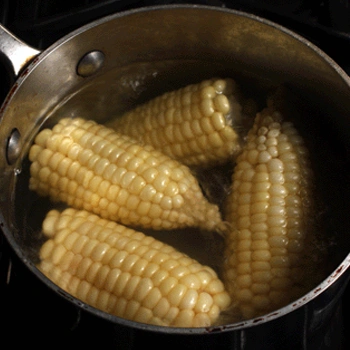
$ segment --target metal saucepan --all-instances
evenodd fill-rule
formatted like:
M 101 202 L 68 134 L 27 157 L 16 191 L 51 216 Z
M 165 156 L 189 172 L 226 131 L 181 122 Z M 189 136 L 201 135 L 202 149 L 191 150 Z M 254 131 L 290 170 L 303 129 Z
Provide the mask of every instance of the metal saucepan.
M 69 301 L 113 323 L 130 327 L 174 334 L 197 334 L 254 329 L 271 324 L 278 319 L 288 320 L 304 307 L 309 306 L 308 323 L 315 329 L 329 314 L 333 301 L 339 299 L 348 280 L 350 259 L 350 222 L 347 210 L 349 191 L 349 179 L 346 170 L 350 136 L 350 79 L 342 69 L 317 47 L 298 35 L 278 25 L 252 15 L 220 8 L 189 5 L 174 5 L 139 9 L 116 14 L 96 21 L 69 34 L 41 53 L 21 43 L 2 27 L 0 33 L 0 49 L 16 79 L 0 111 L 0 225 L 13 250 L 35 276 Z M 36 133 L 48 119 L 54 120 L 64 116 L 81 116 L 103 122 L 137 104 L 161 93 L 211 76 L 231 76 L 240 83 L 246 96 L 264 98 L 268 90 L 283 83 L 303 101 L 310 111 L 304 122 L 304 133 L 311 146 L 317 162 L 322 196 L 326 204 L 323 208 L 323 227 L 327 233 L 326 248 L 331 258 L 327 261 L 329 272 L 321 283 L 303 297 L 275 312 L 260 318 L 218 327 L 200 328 L 171 328 L 145 325 L 108 315 L 85 304 L 61 290 L 36 269 L 38 247 L 40 243 L 37 232 L 43 210 L 28 190 L 27 152 Z M 320 318 L 320 303 L 328 309 Z

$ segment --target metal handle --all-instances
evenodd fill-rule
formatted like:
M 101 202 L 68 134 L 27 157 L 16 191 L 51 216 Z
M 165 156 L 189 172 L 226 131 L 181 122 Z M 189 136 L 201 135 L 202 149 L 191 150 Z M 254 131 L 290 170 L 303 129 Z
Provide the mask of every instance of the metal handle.
M 0 53 L 4 55 L 12 66 L 13 74 L 17 77 L 23 68 L 36 56 L 42 52 L 31 47 L 23 42 L 15 36 L 4 27 L 0 23 Z

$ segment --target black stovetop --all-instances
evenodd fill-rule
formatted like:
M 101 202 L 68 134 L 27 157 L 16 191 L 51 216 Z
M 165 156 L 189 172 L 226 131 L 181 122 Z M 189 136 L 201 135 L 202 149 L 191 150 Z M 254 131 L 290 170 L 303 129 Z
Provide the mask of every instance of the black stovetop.
M 246 11 L 264 17 L 280 24 L 302 35 L 318 46 L 332 58 L 350 75 L 350 2 L 342 0 L 337 1 L 297 0 L 282 1 L 276 0 L 257 1 L 253 0 L 230 1 L 212 0 L 184 1 L 158 0 L 145 1 L 137 0 L 78 0 L 71 2 L 48 0 L 2 0 L 0 6 L 0 22 L 27 43 L 40 49 L 44 49 L 61 37 L 76 28 L 100 17 L 123 10 L 157 4 L 173 4 L 177 3 L 198 4 L 231 8 Z M 118 349 L 141 349 L 148 340 L 151 346 L 156 338 L 156 346 L 164 348 L 168 344 L 178 345 L 185 349 L 237 349 L 229 344 L 240 342 L 230 337 L 206 337 L 204 341 L 196 337 L 182 337 L 178 336 L 170 338 L 157 334 L 121 328 L 114 332 L 113 327 L 105 321 L 83 311 L 50 290 L 32 275 L 18 258 L 16 257 L 0 231 L 0 305 L 1 335 L 0 348 L 4 348 L 5 340 L 10 341 L 12 346 L 25 344 L 35 346 L 40 349 L 53 344 L 57 346 L 97 346 L 101 349 L 113 346 Z M 350 298 L 350 287 L 346 288 L 343 299 L 337 308 L 329 324 L 328 330 L 319 343 L 319 349 L 346 349 L 350 344 L 348 337 L 350 316 L 347 311 Z M 4 69 L 0 66 L 1 81 L 0 88 L 0 100 L 2 101 L 11 86 Z M 306 349 L 302 344 L 291 345 L 291 349 Z M 245 349 L 243 344 L 239 349 Z

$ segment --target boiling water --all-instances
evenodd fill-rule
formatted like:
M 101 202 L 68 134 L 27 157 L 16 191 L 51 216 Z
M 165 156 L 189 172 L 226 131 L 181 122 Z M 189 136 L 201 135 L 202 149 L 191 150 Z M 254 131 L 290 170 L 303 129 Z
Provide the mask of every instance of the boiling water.
M 144 63 L 127 67 L 99 76 L 79 88 L 57 106 L 48 116 L 44 126 L 50 126 L 62 117 L 82 117 L 104 123 L 137 105 L 165 92 L 215 76 L 224 78 L 230 77 L 237 81 L 245 98 L 254 100 L 258 110 L 265 107 L 267 95 L 283 82 L 276 80 L 272 81 L 256 74 L 206 62 L 170 62 Z M 314 108 L 301 96 L 297 96 L 298 108 L 304 109 L 303 117 L 292 120 L 305 139 L 310 150 L 312 163 L 316 176 L 316 184 L 319 201 L 317 219 L 318 250 L 323 257 L 322 264 L 325 268 L 324 277 L 340 263 L 349 249 L 349 244 L 344 238 L 344 227 L 348 226 L 349 219 L 347 215 L 344 191 L 349 190 L 345 185 L 349 182 L 343 170 L 344 162 L 344 148 L 337 140 L 336 132 L 332 133 L 327 121 L 318 110 Z M 40 198 L 28 190 L 29 162 L 25 159 L 20 173 L 16 175 L 15 214 L 19 233 L 17 238 L 30 260 L 38 263 L 38 251 L 45 238 L 41 235 L 41 223 L 48 210 L 58 206 L 44 198 Z M 220 276 L 224 245 L 223 238 L 214 233 L 201 231 L 196 229 L 186 229 L 177 231 L 145 232 L 175 247 L 201 262 L 214 268 Z M 202 171 L 198 177 L 206 195 L 220 206 L 224 203 L 230 183 L 230 179 L 233 168 L 232 163 Z

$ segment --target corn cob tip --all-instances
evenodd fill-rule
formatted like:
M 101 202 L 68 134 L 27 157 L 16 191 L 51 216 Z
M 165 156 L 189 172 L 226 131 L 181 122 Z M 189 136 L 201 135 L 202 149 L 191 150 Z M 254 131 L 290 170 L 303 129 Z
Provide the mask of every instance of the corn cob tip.
M 187 201 L 192 202 L 191 210 L 191 214 L 190 214 L 198 227 L 206 231 L 214 231 L 218 233 L 223 233 L 226 229 L 226 225 L 223 220 L 221 212 L 218 205 L 208 202 L 210 201 L 205 201 L 195 199 L 191 196 Z M 186 193 L 184 196 L 187 197 Z

